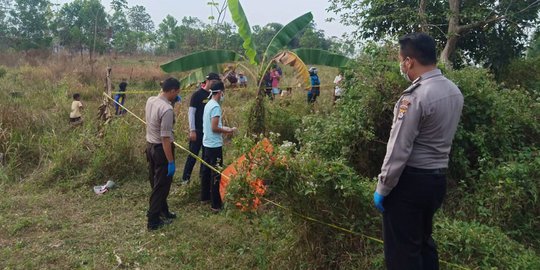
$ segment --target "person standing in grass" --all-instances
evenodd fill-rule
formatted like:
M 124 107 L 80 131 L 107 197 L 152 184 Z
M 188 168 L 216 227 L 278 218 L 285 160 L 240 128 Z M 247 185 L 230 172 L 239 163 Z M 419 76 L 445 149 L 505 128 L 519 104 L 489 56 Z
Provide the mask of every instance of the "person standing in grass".
M 276 97 L 275 96 L 280 94 L 279 86 L 279 82 L 281 78 L 281 76 L 277 69 L 277 66 L 273 66 L 270 73 L 271 82 L 272 92 L 272 99 Z
M 273 100 L 272 89 L 272 84 L 271 71 L 266 71 L 264 76 L 263 77 L 264 84 L 265 88 L 265 93 L 270 100 Z
M 457 86 L 445 77 L 437 67 L 436 46 L 434 39 L 425 33 L 412 33 L 399 38 L 399 52 L 400 70 L 405 79 L 413 83 L 401 95 L 394 108 L 393 122 L 388 141 L 386 155 L 383 162 L 374 194 L 374 204 L 383 216 L 384 254 L 387 268 L 392 270 L 423 269 L 440 269 L 436 245 L 432 236 L 433 216 L 442 203 L 446 192 L 446 172 L 453 138 L 457 128 L 463 106 L 463 96 Z
M 168 78 L 162 82 L 162 90 L 158 96 L 150 97 L 147 101 L 145 109 L 146 127 L 146 155 L 149 165 L 149 179 L 152 190 L 149 202 L 149 209 L 147 213 L 148 220 L 147 225 L 147 230 L 155 230 L 163 226 L 166 223 L 161 219 L 171 220 L 176 218 L 176 214 L 169 211 L 167 200 L 175 171 L 174 148 L 174 137 L 173 133 L 174 117 L 172 102 L 177 100 L 180 86 L 180 82 L 174 78 Z
M 216 82 L 211 87 L 210 100 L 204 108 L 203 121 L 203 157 L 204 161 L 215 168 L 223 166 L 223 134 L 232 134 L 237 128 L 226 127 L 222 125 L 222 114 L 221 103 L 224 99 L 224 94 L 225 88 L 223 82 Z M 219 191 L 221 175 L 203 164 L 201 166 L 201 189 L 202 201 L 211 199 L 211 210 L 215 212 L 221 211 L 222 203 Z
M 79 93 L 75 93 L 74 95 L 73 93 L 73 100 L 71 105 L 70 120 L 70 124 L 73 125 L 78 125 L 82 123 L 82 114 L 81 112 L 83 108 L 83 104 L 80 100 L 80 95 Z
M 123 115 L 126 111 L 118 104 L 124 105 L 126 96 L 125 93 L 127 89 L 127 82 L 123 81 L 119 84 L 119 92 L 121 93 L 117 93 L 114 97 L 115 102 L 116 101 L 114 105 L 115 105 L 115 114 L 118 115 Z
M 190 131 L 189 136 L 189 151 L 197 156 L 202 148 L 203 132 L 203 116 L 204 108 L 208 101 L 208 97 L 210 93 L 210 86 L 214 83 L 220 81 L 220 76 L 216 73 L 209 73 L 206 77 L 205 83 L 191 97 L 188 113 L 188 119 Z M 190 155 L 188 155 L 185 164 L 182 177 L 182 184 L 184 185 L 190 182 L 192 172 L 196 162 L 196 159 Z
M 335 87 L 334 92 L 334 104 L 339 99 L 340 99 L 343 93 L 342 85 L 343 77 L 342 72 L 340 71 L 334 80 Z
M 317 68 L 313 67 L 309 67 L 311 68 L 308 71 L 310 76 L 311 84 L 311 89 L 308 91 L 307 98 L 308 103 L 314 103 L 319 95 L 320 95 L 320 81 L 318 76 L 318 72 Z

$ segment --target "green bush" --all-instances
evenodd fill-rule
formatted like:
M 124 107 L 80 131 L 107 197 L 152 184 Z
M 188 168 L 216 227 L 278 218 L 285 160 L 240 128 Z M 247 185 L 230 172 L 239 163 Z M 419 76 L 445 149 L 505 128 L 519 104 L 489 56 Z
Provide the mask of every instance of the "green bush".
M 377 174 L 384 156 L 386 148 L 386 142 L 389 135 L 394 105 L 401 93 L 407 86 L 405 81 L 400 77 L 397 62 L 387 60 L 388 52 L 381 49 L 381 51 L 371 52 L 378 57 L 366 57 L 360 61 L 359 65 L 345 74 L 346 80 L 344 95 L 338 103 L 334 112 L 325 118 L 316 115 L 304 117 L 302 127 L 297 131 L 297 136 L 302 146 L 328 159 L 343 158 L 363 176 L 371 177 Z
M 540 247 L 540 231 L 536 228 L 540 228 L 540 204 L 539 200 L 540 182 L 536 180 L 540 178 L 540 152 L 536 149 L 527 148 L 515 153 L 513 158 L 490 168 L 484 167 L 479 180 L 469 186 L 464 184 L 453 191 L 450 197 L 455 199 L 451 199 L 445 209 L 455 214 L 456 217 L 467 220 L 475 220 L 491 226 L 500 226 L 511 237 L 536 248 Z
M 498 80 L 506 85 L 507 87 L 515 89 L 522 89 L 525 91 L 529 92 L 532 96 L 536 98 L 540 97 L 540 56 L 536 56 L 538 57 L 523 59 L 517 59 L 511 62 L 504 70 L 499 76 Z
M 296 130 L 301 124 L 303 115 L 308 114 L 309 108 L 307 104 L 303 104 L 306 106 L 301 107 L 297 104 L 293 104 L 285 100 L 277 100 L 274 102 L 267 102 L 266 123 L 267 130 L 276 133 L 280 134 L 278 141 L 284 141 L 297 142 L 295 135 Z
M 473 269 L 540 269 L 540 257 L 531 250 L 525 248 L 520 244 L 508 238 L 501 230 L 483 225 L 476 222 L 470 223 L 443 218 L 435 220 L 434 237 L 438 245 L 440 258 L 446 261 Z M 454 269 L 452 266 L 447 269 Z M 441 266 L 445 266 L 444 262 Z
M 372 206 L 371 200 L 375 182 L 370 179 L 361 178 L 354 171 L 341 160 L 327 161 L 322 157 L 310 152 L 297 152 L 295 143 L 285 142 L 281 145 L 274 144 L 274 154 L 270 157 L 258 159 L 256 167 L 249 174 L 242 172 L 234 179 L 228 192 L 228 201 L 236 202 L 241 198 L 247 198 L 251 199 L 246 179 L 260 178 L 269 184 L 267 193 L 265 197 L 283 204 L 286 208 L 295 213 L 329 223 L 336 224 L 345 228 L 371 235 L 380 235 L 379 227 L 380 217 Z M 297 232 L 305 242 L 299 243 L 300 248 L 310 251 L 311 258 L 319 265 L 324 268 L 335 268 L 341 265 L 351 265 L 351 269 L 358 268 L 380 268 L 382 260 L 381 246 L 357 235 L 345 234 L 334 228 L 322 225 L 315 222 L 309 222 L 296 215 L 292 215 L 299 228 Z M 355 256 L 348 256 L 346 251 L 354 250 Z
M 465 102 L 460 124 L 455 136 L 451 158 L 450 167 L 452 175 L 455 179 L 465 179 L 470 182 L 475 182 L 481 171 L 482 162 L 495 166 L 509 157 L 516 151 L 522 148 L 537 145 L 540 134 L 540 126 L 538 117 L 540 113 L 540 107 L 528 93 L 523 91 L 503 89 L 494 81 L 492 76 L 485 70 L 472 68 L 468 68 L 450 73 L 448 77 L 457 84 L 464 96 Z
M 466 68 L 446 73 L 447 77 L 458 85 L 464 96 L 465 101 L 462 116 L 454 141 L 450 158 L 449 191 L 447 214 L 469 220 L 481 220 L 492 226 L 499 226 L 515 239 L 524 240 L 532 235 L 529 228 L 538 225 L 538 181 L 529 181 L 538 178 L 536 173 L 538 167 L 534 161 L 537 154 L 540 135 L 540 106 L 531 94 L 522 90 L 507 89 L 498 84 L 487 70 L 475 68 Z M 296 132 L 303 151 L 310 151 L 328 160 L 343 160 L 355 169 L 362 177 L 371 178 L 378 174 L 383 160 L 390 129 L 394 103 L 406 87 L 404 80 L 398 76 L 397 62 L 389 61 L 389 55 L 375 49 L 372 58 L 367 57 L 346 74 L 345 96 L 334 112 L 327 117 L 308 116 L 304 117 L 301 128 Z M 523 149 L 528 149 L 530 158 L 519 158 Z M 538 241 L 528 241 L 538 247 Z

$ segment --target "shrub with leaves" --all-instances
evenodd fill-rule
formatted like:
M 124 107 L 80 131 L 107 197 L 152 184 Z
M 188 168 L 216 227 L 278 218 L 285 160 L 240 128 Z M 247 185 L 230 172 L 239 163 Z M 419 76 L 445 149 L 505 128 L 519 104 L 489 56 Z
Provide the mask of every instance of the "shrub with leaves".
M 434 231 L 434 237 L 437 241 L 440 258 L 453 263 L 473 269 L 540 269 L 540 257 L 531 250 L 524 247 L 520 244 L 506 236 L 501 230 L 474 222 L 465 222 L 453 220 L 445 218 L 436 219 Z M 454 267 L 448 267 L 450 270 Z

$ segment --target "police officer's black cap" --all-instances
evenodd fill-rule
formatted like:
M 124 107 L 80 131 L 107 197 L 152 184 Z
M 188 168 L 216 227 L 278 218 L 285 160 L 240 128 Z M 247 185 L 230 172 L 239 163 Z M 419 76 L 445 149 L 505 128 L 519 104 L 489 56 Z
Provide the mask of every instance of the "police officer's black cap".
M 221 79 L 219 75 L 216 73 L 210 73 L 206 76 L 206 80 L 219 80 Z

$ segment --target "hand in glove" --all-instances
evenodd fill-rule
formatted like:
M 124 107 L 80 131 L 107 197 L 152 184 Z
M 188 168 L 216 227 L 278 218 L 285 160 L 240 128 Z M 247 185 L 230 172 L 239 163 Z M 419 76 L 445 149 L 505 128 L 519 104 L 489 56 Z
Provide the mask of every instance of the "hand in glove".
M 385 211 L 383 206 L 384 196 L 380 195 L 378 192 L 374 192 L 374 203 L 376 208 L 382 213 Z
M 173 161 L 171 162 L 169 162 L 168 165 L 167 170 L 168 168 L 168 172 L 167 176 L 169 177 L 172 177 L 174 174 L 176 169 L 175 166 L 175 162 Z

